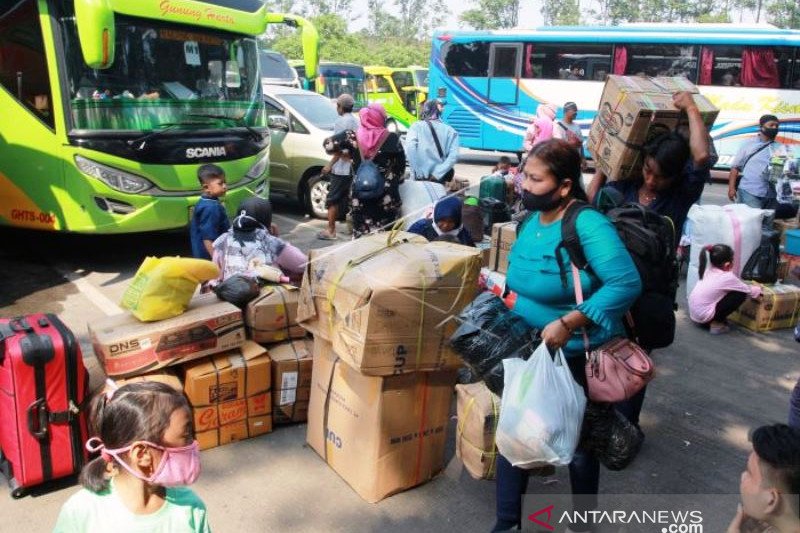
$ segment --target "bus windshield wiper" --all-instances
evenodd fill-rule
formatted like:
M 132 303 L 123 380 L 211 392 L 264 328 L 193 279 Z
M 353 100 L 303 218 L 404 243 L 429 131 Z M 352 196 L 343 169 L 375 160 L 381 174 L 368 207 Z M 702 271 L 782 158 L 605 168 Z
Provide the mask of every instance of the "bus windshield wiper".
M 214 125 L 210 122 L 178 122 L 174 123 L 166 123 L 158 124 L 154 130 L 144 135 L 127 141 L 127 144 L 139 151 L 143 150 L 147 142 L 152 139 L 162 135 L 166 132 L 175 128 L 184 126 L 203 125 Z
M 233 117 L 224 115 L 204 114 L 188 114 L 187 117 L 198 118 L 209 118 L 229 122 L 246 129 L 255 141 L 263 141 L 264 136 L 250 126 L 246 124 L 243 117 Z

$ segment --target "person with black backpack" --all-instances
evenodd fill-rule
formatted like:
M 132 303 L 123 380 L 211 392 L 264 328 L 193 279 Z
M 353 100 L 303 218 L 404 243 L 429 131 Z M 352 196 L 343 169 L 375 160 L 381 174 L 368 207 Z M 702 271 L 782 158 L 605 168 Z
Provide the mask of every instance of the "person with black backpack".
M 399 217 L 402 204 L 399 188 L 405 172 L 406 156 L 398 135 L 387 130 L 385 126 L 387 116 L 384 107 L 376 102 L 359 111 L 360 125 L 356 133 L 357 149 L 353 151 L 354 177 L 351 192 L 351 213 L 354 238 L 390 227 Z
M 582 271 L 572 273 L 579 279 L 584 301 L 578 304 L 573 276 L 562 276 L 561 271 L 570 270 L 570 257 L 558 251 L 563 240 L 564 214 L 575 211 L 573 206 L 586 205 L 586 196 L 581 184 L 580 155 L 570 144 L 562 140 L 552 139 L 538 144 L 532 149 L 525 163 L 522 202 L 531 214 L 521 225 L 519 235 L 510 252 L 507 285 L 517 295 L 512 311 L 523 318 L 530 327 L 541 331 L 541 338 L 551 350 L 562 349 L 574 380 L 586 389 L 586 348 L 583 331 L 590 350 L 624 335 L 623 316 L 639 295 L 642 284 L 636 268 L 616 229 L 604 215 L 593 209 L 582 210 L 575 218 L 573 227 L 580 240 L 586 261 Z M 525 492 L 530 471 L 515 467 L 500 454 L 497 459 L 497 521 L 494 530 L 501 531 L 520 527 L 521 497 Z M 589 495 L 577 501 L 578 511 L 588 511 L 596 506 L 593 495 L 597 495 L 599 486 L 599 462 L 594 454 L 579 445 L 569 466 L 572 494 Z M 588 531 L 592 526 L 572 524 L 573 531 Z
M 454 166 L 457 161 L 459 153 L 459 137 L 455 129 L 441 121 L 441 103 L 437 100 L 428 100 L 423 107 L 420 120 L 411 125 L 406 136 L 406 151 L 411 173 L 414 179 L 436 181 L 445 185 L 454 178 Z
M 689 210 L 700 198 L 717 156 L 699 110 L 689 92 L 678 92 L 673 97 L 674 106 L 686 112 L 688 123 L 688 140 L 685 130 L 661 134 L 642 147 L 643 168 L 641 178 L 611 181 L 605 189 L 606 177 L 599 171 L 589 187 L 589 199 L 602 207 L 604 198 L 615 197 L 615 202 L 624 206 L 606 213 L 614 222 L 633 258 L 642 279 L 642 295 L 633 305 L 628 319 L 629 333 L 646 350 L 666 347 L 672 343 L 676 325 L 675 314 L 678 279 L 677 247 Z M 638 429 L 640 414 L 646 392 L 646 386 L 634 397 L 616 406 Z

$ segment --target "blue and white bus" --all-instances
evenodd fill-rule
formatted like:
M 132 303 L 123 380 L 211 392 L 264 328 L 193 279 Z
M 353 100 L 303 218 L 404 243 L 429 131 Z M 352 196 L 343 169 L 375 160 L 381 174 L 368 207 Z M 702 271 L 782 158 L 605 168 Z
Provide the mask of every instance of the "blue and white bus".
M 782 125 L 778 140 L 790 144 L 800 143 L 800 31 L 779 29 L 769 25 L 751 26 L 723 24 L 631 24 L 617 27 L 545 27 L 532 30 L 464 31 L 438 31 L 433 35 L 428 94 L 446 100 L 444 119 L 458 131 L 462 147 L 520 153 L 525 131 L 539 103 L 553 103 L 560 111 L 566 101 L 575 101 L 580 109 L 577 121 L 587 133 L 598 107 L 606 75 L 687 76 L 721 111 L 712 131 L 719 157 L 719 168 L 728 168 L 740 143 L 757 131 L 759 115 L 772 112 L 781 119 Z

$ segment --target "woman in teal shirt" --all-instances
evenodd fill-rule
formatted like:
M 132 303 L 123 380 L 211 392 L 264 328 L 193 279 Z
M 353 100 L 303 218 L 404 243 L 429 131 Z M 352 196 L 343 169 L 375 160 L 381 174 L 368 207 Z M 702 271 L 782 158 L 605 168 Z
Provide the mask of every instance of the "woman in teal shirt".
M 580 271 L 580 279 L 585 301 L 577 306 L 571 275 L 567 277 L 567 284 L 562 283 L 558 261 L 562 261 L 568 272 L 572 269 L 565 251 L 559 259 L 555 251 L 561 240 L 561 220 L 568 205 L 577 200 L 587 200 L 581 185 L 581 162 L 578 153 L 565 141 L 553 139 L 534 146 L 524 167 L 523 196 L 522 201 L 532 214 L 524 225 L 510 252 L 507 286 L 518 294 L 513 311 L 523 317 L 531 326 L 540 329 L 543 341 L 552 349 L 563 348 L 574 379 L 585 388 L 585 353 L 581 330 L 585 328 L 592 349 L 611 339 L 624 335 L 622 317 L 641 292 L 641 281 L 635 265 L 612 224 L 604 215 L 592 210 L 583 210 L 576 219 L 576 230 L 592 273 Z M 500 455 L 497 472 L 497 532 L 520 526 L 521 517 L 521 497 L 527 489 L 528 471 L 514 467 Z M 579 448 L 569 466 L 572 494 L 597 495 L 599 481 L 599 464 L 596 458 Z M 580 507 L 596 507 L 595 497 L 581 500 Z

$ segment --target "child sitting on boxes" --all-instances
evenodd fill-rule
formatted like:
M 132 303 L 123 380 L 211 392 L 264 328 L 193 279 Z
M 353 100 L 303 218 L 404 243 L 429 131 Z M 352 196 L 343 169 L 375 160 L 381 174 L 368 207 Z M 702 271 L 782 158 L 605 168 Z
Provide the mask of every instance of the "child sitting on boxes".
M 263 273 L 264 267 L 276 267 L 292 281 L 300 282 L 308 259 L 306 255 L 293 245 L 286 242 L 276 236 L 276 231 L 272 223 L 272 214 L 270 202 L 262 198 L 254 197 L 243 201 L 237 211 L 237 216 L 233 219 L 232 228 L 214 241 L 213 247 L 214 251 L 213 260 L 220 269 L 220 278 L 216 281 L 221 282 L 236 274 L 241 274 L 251 277 L 264 277 Z M 278 278 L 270 281 L 283 281 Z
M 742 305 L 748 295 L 754 298 L 760 298 L 762 291 L 758 285 L 747 285 L 732 272 L 734 256 L 732 248 L 724 244 L 708 245 L 700 253 L 698 271 L 700 278 L 688 298 L 690 316 L 693 321 L 703 326 L 708 327 L 711 334 L 716 335 L 728 332 L 727 317 Z M 707 262 L 712 263 L 706 272 Z

